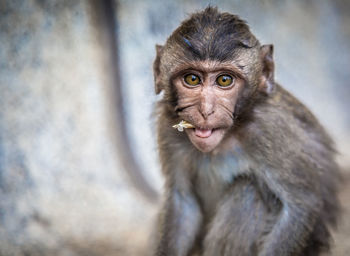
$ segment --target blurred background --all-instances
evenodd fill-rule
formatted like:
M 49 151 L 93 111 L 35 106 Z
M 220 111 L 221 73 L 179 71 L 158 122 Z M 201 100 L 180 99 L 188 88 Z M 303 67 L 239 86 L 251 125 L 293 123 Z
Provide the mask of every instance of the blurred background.
M 308 1 L 266 0 L 262 1 L 226 0 L 201 1 L 197 0 L 120 1 L 46 0 L 0 0 L 0 256 L 25 255 L 90 256 L 149 255 L 155 218 L 159 207 L 162 182 L 157 157 L 156 137 L 152 110 L 158 98 L 154 94 L 152 64 L 155 54 L 155 43 L 163 44 L 171 32 L 191 13 L 205 8 L 208 4 L 218 6 L 220 10 L 238 14 L 249 23 L 252 31 L 263 44 L 273 43 L 275 47 L 276 80 L 295 95 L 314 112 L 335 140 L 339 153 L 338 161 L 344 172 L 345 182 L 350 172 L 350 2 L 346 0 L 312 0 Z M 342 188 L 341 198 L 345 213 L 339 229 L 335 234 L 333 256 L 350 255 L 350 189 L 346 182 Z

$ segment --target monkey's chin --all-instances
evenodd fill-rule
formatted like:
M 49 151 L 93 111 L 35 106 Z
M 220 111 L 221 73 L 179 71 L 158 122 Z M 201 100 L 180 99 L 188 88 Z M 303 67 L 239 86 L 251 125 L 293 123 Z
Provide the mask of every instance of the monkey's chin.
M 208 153 L 215 149 L 220 143 L 222 140 L 225 134 L 225 129 L 220 128 L 220 129 L 205 130 L 201 130 L 196 128 L 192 129 L 187 129 L 185 130 L 192 144 L 200 151 L 204 153 Z

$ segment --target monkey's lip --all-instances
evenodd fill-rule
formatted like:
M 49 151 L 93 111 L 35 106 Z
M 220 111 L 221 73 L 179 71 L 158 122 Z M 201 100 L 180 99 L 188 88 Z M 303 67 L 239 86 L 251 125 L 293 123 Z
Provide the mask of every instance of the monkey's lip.
M 218 146 L 222 139 L 225 133 L 225 129 L 219 128 L 203 127 L 201 128 L 197 127 L 195 128 L 187 129 L 185 130 L 190 140 L 195 147 L 199 150 L 205 153 L 207 153 L 211 151 L 216 147 Z
M 198 137 L 203 138 L 207 138 L 211 136 L 212 135 L 213 129 L 206 129 L 194 128 L 195 134 Z

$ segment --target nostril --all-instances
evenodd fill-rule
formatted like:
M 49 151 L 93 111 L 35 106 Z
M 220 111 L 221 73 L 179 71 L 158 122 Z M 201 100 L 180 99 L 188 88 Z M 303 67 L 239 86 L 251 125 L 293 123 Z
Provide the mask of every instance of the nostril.
M 208 111 L 200 111 L 200 112 L 204 119 L 206 119 L 215 112 L 213 111 L 215 110 L 212 110 Z
M 204 100 L 202 100 L 200 105 L 199 106 L 199 111 L 203 117 L 205 119 L 206 119 L 211 115 L 214 113 L 214 109 L 215 109 L 214 105 L 210 100 L 206 99 Z

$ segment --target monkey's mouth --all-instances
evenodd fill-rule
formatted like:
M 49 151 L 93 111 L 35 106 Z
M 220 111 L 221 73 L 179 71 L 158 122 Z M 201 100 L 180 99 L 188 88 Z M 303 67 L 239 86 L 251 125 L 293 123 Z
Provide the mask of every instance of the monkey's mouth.
M 203 128 L 201 128 L 197 127 L 190 123 L 186 121 L 183 120 L 178 124 L 171 126 L 181 132 L 185 130 L 183 129 L 189 129 L 194 130 L 195 137 L 196 136 L 202 138 L 206 138 L 210 137 L 215 129 Z
M 197 137 L 203 138 L 207 138 L 211 136 L 213 132 L 213 129 L 208 129 L 194 128 L 194 132 Z
M 196 128 L 191 128 L 185 130 L 190 140 L 194 146 L 198 149 L 203 152 L 209 152 L 211 151 L 219 145 L 225 133 L 225 129 L 219 128 L 204 128 L 194 127 Z
M 207 127 L 199 127 L 192 124 L 186 121 L 183 120 L 178 124 L 171 126 L 181 132 L 185 131 L 193 145 L 198 149 L 203 152 L 209 152 L 213 150 L 216 146 L 218 146 L 223 138 L 226 129 L 218 127 L 219 128 Z

